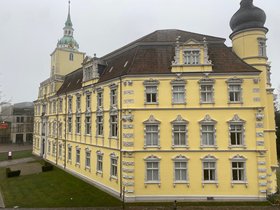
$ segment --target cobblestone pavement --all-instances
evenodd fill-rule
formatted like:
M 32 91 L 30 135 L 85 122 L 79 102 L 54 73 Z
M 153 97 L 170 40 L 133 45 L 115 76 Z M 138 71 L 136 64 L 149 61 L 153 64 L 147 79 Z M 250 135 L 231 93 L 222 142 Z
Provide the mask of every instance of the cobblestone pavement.
M 0 144 L 0 153 L 11 151 L 17 151 L 28 150 L 32 150 L 32 145 L 28 144 L 24 145 L 12 144 Z

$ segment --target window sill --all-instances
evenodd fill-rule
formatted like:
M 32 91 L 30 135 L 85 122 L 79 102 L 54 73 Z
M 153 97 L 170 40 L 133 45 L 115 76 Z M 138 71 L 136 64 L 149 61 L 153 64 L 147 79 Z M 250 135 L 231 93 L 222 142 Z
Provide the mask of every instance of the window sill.
M 234 185 L 238 184 L 236 185 L 245 185 L 247 189 L 248 185 L 248 182 L 246 181 L 231 181 L 231 186 L 233 189 Z
M 218 149 L 218 146 L 214 145 L 213 146 L 209 145 L 202 145 L 201 144 L 200 149 Z
M 190 186 L 190 182 L 188 181 L 174 181 L 173 184 L 174 189 L 176 186 L 177 185 L 186 185 L 188 188 Z
M 200 105 L 214 105 L 216 103 L 214 102 L 200 102 Z
M 118 140 L 118 137 L 109 137 L 109 139 L 116 140 Z M 104 138 L 104 137 L 103 136 L 103 138 Z
M 156 148 L 157 149 L 161 149 L 161 147 L 159 146 L 145 146 L 142 148 L 147 149 L 152 149 Z
M 172 105 L 187 105 L 187 103 L 185 102 L 172 102 Z
M 191 148 L 187 145 L 174 145 L 173 144 L 172 149 L 181 149 L 179 148 L 183 149 L 187 149 Z
M 159 103 L 157 102 L 145 102 L 144 105 L 159 105 Z
M 113 180 L 118 181 L 118 178 L 115 176 L 111 175 L 110 177 L 110 181 Z
M 80 163 L 76 163 L 75 166 L 80 168 Z
M 248 148 L 244 145 L 231 145 L 227 148 L 231 149 L 240 148 L 244 149 Z
M 243 102 L 242 101 L 238 101 L 234 102 L 229 101 L 228 103 L 229 105 L 232 104 L 238 104 L 243 105 Z
M 85 170 L 91 172 L 91 168 L 87 166 L 86 165 Z
M 101 175 L 102 178 L 103 176 L 103 172 L 102 171 L 98 171 L 97 169 L 96 174 L 97 175 Z
M 202 181 L 202 186 L 204 189 L 204 185 L 212 185 L 210 184 L 215 185 L 216 185 L 217 189 L 219 185 L 218 181 Z
M 100 138 L 104 139 L 104 136 L 102 135 L 97 135 L 96 138 Z

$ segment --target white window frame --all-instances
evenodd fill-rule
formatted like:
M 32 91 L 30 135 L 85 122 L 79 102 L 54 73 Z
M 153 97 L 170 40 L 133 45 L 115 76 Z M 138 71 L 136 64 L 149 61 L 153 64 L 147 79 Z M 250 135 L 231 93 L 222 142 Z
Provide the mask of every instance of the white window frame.
M 189 122 L 187 120 L 183 119 L 181 115 L 178 115 L 176 119 L 175 120 L 171 122 L 172 128 L 172 148 L 176 148 L 177 146 L 177 148 L 182 147 L 186 148 L 190 147 L 188 145 L 188 124 Z M 177 132 L 179 134 L 179 138 L 181 136 L 180 133 L 184 133 L 185 135 L 185 144 L 175 144 L 175 136 Z M 183 131 L 175 131 L 175 126 L 185 126 L 185 130 Z
M 235 157 L 230 158 L 231 170 L 231 182 L 232 186 L 235 184 L 245 184 L 247 187 L 248 183 L 247 177 L 246 164 L 247 158 L 245 158 L 245 157 L 238 154 L 238 155 L 233 156 Z M 238 171 L 242 169 L 243 171 L 243 177 L 242 179 L 234 180 L 233 174 L 233 170 L 238 170 Z M 243 168 L 236 167 L 238 168 L 234 169 L 233 167 L 233 163 L 243 163 Z
M 201 141 L 200 139 L 201 148 L 217 148 L 216 135 L 216 126 L 217 122 L 208 115 L 206 115 L 203 120 L 200 121 L 200 135 Z M 206 134 L 211 132 L 209 131 L 205 131 L 203 130 L 204 126 L 209 126 L 213 127 L 213 131 L 210 133 L 213 133 L 213 145 L 211 144 L 206 144 L 204 143 L 203 134 L 206 133 Z
M 67 124 L 68 130 L 67 128 L 68 132 L 68 133 L 72 133 L 72 126 L 73 128 L 72 123 L 73 120 L 72 115 L 68 115 L 67 120 L 68 120 Z
M 68 113 L 72 113 L 72 108 L 73 104 L 72 100 L 72 96 L 69 96 L 68 99 Z
M 264 38 L 260 38 L 262 37 L 258 38 L 258 42 L 259 54 L 260 57 L 264 57 L 267 58 L 267 51 L 266 40 L 268 39 Z
M 245 127 L 246 121 L 242 119 L 241 119 L 236 113 L 232 119 L 228 121 L 228 127 L 229 131 L 228 129 L 229 135 L 229 148 L 238 148 L 243 147 L 241 148 L 246 148 L 245 135 Z M 239 144 L 232 144 L 231 138 L 231 134 L 234 132 L 231 130 L 231 126 L 241 126 L 241 144 L 237 145 Z
M 80 112 L 81 110 L 81 96 L 82 95 L 78 94 L 76 96 L 76 112 Z
M 102 153 L 99 149 L 96 153 L 97 157 L 96 155 L 97 159 L 96 157 L 96 173 L 103 174 L 103 159 L 104 153 Z
M 62 157 L 62 143 L 59 143 L 58 150 L 58 155 L 61 160 Z
M 217 174 L 218 176 L 217 169 L 217 160 L 218 160 L 215 156 L 211 156 L 210 154 L 206 156 L 201 159 L 202 161 L 202 184 L 214 184 L 218 185 L 218 179 Z M 210 178 L 209 172 L 210 170 L 214 170 L 214 177 L 213 181 L 212 179 L 205 180 L 205 176 L 204 175 L 206 169 L 209 176 Z M 214 167 L 208 165 L 205 169 L 205 164 L 212 164 L 210 163 L 214 163 Z
M 85 134 L 87 135 L 91 135 L 91 116 L 87 116 L 86 114 L 85 119 Z
M 147 80 L 143 82 L 144 87 L 145 85 L 144 103 L 145 104 L 158 104 L 159 102 L 159 92 L 158 87 L 160 83 L 158 80 L 154 80 L 150 79 L 151 80 Z M 150 99 L 150 101 L 146 100 L 148 99 L 148 94 L 155 94 L 155 96 L 151 96 Z M 149 88 L 154 88 L 154 90 L 149 90 Z M 153 97 L 156 100 L 154 101 L 153 102 Z
M 86 95 L 86 99 L 85 97 L 86 101 L 86 112 L 90 112 L 91 110 L 91 94 L 88 92 Z
M 75 161 L 76 165 L 80 165 L 81 163 L 81 148 L 77 147 L 76 148 L 76 154 Z
M 160 185 L 161 181 L 160 176 L 160 158 L 156 156 L 151 155 L 151 156 L 148 157 L 144 159 L 145 161 L 145 182 L 143 183 L 148 184 L 156 184 Z M 148 170 L 151 170 L 153 172 L 152 175 L 156 169 L 157 171 L 157 179 L 152 179 L 154 178 L 150 179 L 148 177 Z M 148 167 L 148 163 L 157 163 L 157 168 L 154 168 L 154 164 L 153 167 L 151 168 Z
M 231 78 L 227 80 L 228 88 L 228 103 L 231 104 L 238 104 L 243 103 L 243 89 L 242 87 L 243 79 L 235 78 Z M 231 94 L 233 94 L 233 100 L 231 100 Z M 234 87 L 239 87 L 236 89 L 232 87 Z
M 183 55 L 184 61 L 184 65 L 198 65 L 202 62 L 200 60 L 201 58 L 201 54 L 200 49 L 186 49 L 185 51 L 184 49 Z
M 80 134 L 81 132 L 81 117 L 82 116 L 78 115 L 76 117 L 76 134 Z
M 171 80 L 172 92 L 172 104 L 186 104 L 186 81 L 182 79 L 177 79 L 172 81 Z M 182 96 L 182 100 L 180 101 L 176 101 L 176 96 L 175 98 L 174 94 L 181 94 Z M 182 90 L 181 91 L 175 90 L 175 87 L 182 87 Z
M 116 114 L 111 114 L 110 117 L 110 138 L 118 138 L 118 131 L 119 133 L 118 126 L 118 115 Z
M 102 115 L 97 115 L 96 118 L 96 127 L 97 125 L 96 131 L 96 135 L 99 136 L 103 136 L 104 134 L 104 116 Z
M 144 126 L 144 148 L 160 148 L 160 121 L 156 119 L 155 119 L 153 115 L 151 115 L 148 120 L 147 120 L 143 122 Z M 153 145 L 148 145 L 147 142 L 147 136 L 148 132 L 151 134 L 153 133 L 157 135 L 157 145 L 151 144 Z M 148 126 L 157 126 L 157 131 L 148 131 L 147 129 Z
M 174 171 L 173 169 L 173 177 L 174 177 L 173 179 L 174 185 L 179 184 L 189 184 L 188 166 L 188 160 L 190 160 L 186 157 L 182 155 L 180 155 L 173 158 Z M 186 179 L 185 180 L 181 179 L 177 180 L 176 175 L 176 171 L 177 171 L 180 170 L 180 175 L 182 170 L 185 170 L 186 175 Z M 185 163 L 186 167 L 185 168 L 180 165 L 180 167 L 178 168 L 176 167 L 176 163 Z
M 68 145 L 68 149 L 67 156 L 67 161 L 72 161 L 72 147 L 69 143 Z
M 101 89 L 97 91 L 97 106 L 98 108 L 102 108 L 103 106 L 103 89 Z
M 116 179 L 117 181 L 118 177 L 118 158 L 116 154 L 115 153 L 111 153 L 110 156 L 110 179 Z
M 91 167 L 91 149 L 90 151 L 87 147 L 85 150 L 85 169 L 90 169 Z

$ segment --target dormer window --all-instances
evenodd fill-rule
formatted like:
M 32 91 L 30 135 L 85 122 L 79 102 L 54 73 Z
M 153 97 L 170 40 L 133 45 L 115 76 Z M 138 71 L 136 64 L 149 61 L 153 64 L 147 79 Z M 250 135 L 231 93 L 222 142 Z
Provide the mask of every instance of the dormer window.
M 200 51 L 198 50 L 188 50 L 184 52 L 184 64 L 189 65 L 198 65 L 200 62 Z

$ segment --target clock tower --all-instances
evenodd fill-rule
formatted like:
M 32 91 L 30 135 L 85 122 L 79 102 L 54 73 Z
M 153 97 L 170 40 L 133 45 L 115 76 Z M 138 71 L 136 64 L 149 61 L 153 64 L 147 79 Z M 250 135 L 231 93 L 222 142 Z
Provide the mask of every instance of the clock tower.
M 51 75 L 49 76 L 59 75 L 63 76 L 81 67 L 81 64 L 83 61 L 85 53 L 80 52 L 79 49 L 79 45 L 73 36 L 74 32 L 73 25 L 71 20 L 70 9 L 70 0 L 68 3 L 68 14 L 63 31 L 63 37 L 58 41 L 56 49 L 55 49 L 51 55 Z

